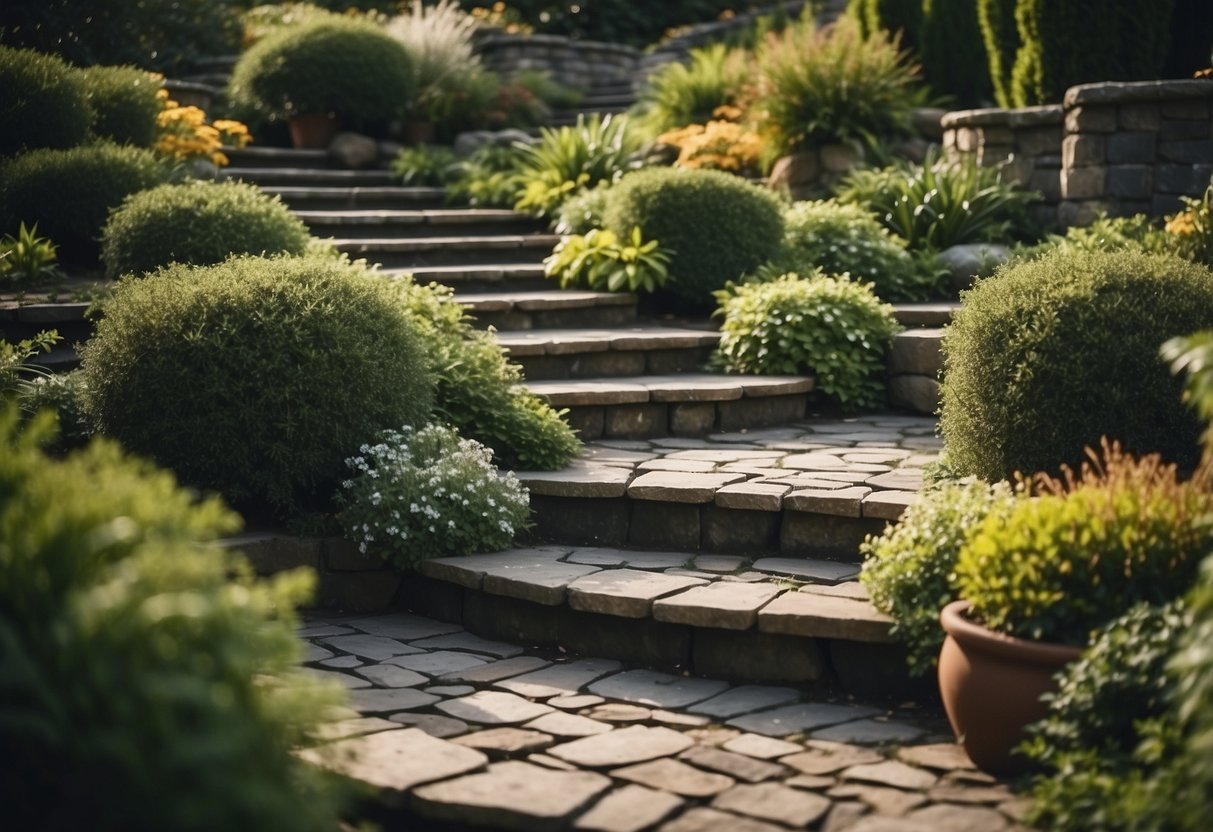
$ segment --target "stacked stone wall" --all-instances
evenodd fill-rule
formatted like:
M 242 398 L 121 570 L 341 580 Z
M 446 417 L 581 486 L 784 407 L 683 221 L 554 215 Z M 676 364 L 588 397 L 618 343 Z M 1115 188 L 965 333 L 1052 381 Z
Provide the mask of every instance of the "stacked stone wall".
M 631 47 L 615 44 L 573 40 L 562 36 L 493 34 L 478 40 L 476 48 L 486 67 L 505 76 L 528 70 L 546 71 L 560 84 L 586 92 L 593 86 L 636 80 L 642 52 Z

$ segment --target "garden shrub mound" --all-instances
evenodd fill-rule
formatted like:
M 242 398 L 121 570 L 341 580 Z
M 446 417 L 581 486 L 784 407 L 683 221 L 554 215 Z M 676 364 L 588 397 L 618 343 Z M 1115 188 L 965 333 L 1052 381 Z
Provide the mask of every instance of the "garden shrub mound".
M 90 113 L 83 80 L 73 68 L 57 57 L 32 51 L 0 46 L 0 157 L 10 156 L 26 150 L 41 148 L 70 148 L 84 141 L 89 130 Z
M 950 467 L 958 473 L 996 481 L 1018 472 L 1057 471 L 1062 463 L 1076 467 L 1084 460 L 1084 447 L 1097 447 L 1102 436 L 1117 440 L 1134 453 L 1157 452 L 1187 468 L 1198 460 L 1200 423 L 1181 401 L 1182 383 L 1170 374 L 1158 351 L 1166 339 L 1213 326 L 1213 272 L 1175 257 L 1125 250 L 1110 253 L 1056 251 L 1038 259 L 1006 268 L 969 291 L 945 336 L 941 426 Z
M 48 237 L 57 245 L 60 258 L 65 264 L 88 266 L 96 264 L 100 249 L 98 240 L 110 210 L 119 206 L 127 196 L 162 183 L 169 172 L 148 150 L 104 143 L 62 150 L 44 149 L 29 152 L 0 166 L 0 229 L 16 232 L 20 222 L 37 225 L 39 234 Z
M 364 21 L 325 19 L 284 28 L 268 36 L 246 51 L 235 67 L 228 86 L 229 99 L 238 113 L 252 112 L 272 121 L 298 114 L 333 113 L 349 128 L 383 123 L 401 115 L 413 99 L 416 82 L 412 60 L 406 48 L 375 25 Z
M 102 233 L 102 258 L 110 279 L 129 274 L 139 275 L 174 262 L 195 265 L 211 265 L 238 254 L 304 254 L 310 237 L 305 225 L 276 198 L 268 196 L 253 185 L 233 182 L 187 182 L 182 184 L 167 184 L 133 195 L 111 216 Z
M 108 302 L 94 338 L 81 351 L 88 407 L 101 431 L 177 472 L 187 482 L 255 506 L 267 504 L 281 512 L 325 505 L 344 470 L 343 460 L 363 443 L 388 427 L 425 422 L 432 404 L 433 380 L 425 353 L 431 348 L 386 282 L 363 269 L 328 258 L 239 258 L 209 267 L 172 265 L 142 280 L 121 282 Z
M 633 228 L 639 227 L 645 240 L 655 240 L 671 255 L 670 276 L 664 290 L 697 310 L 710 308 L 712 293 L 775 256 L 780 249 L 784 230 L 783 206 L 778 197 L 735 176 L 718 171 L 653 168 L 630 173 L 608 191 L 604 225 L 622 239 L 630 237 Z
M 254 580 L 244 559 L 213 545 L 214 538 L 237 530 L 238 518 L 214 499 L 202 500 L 147 463 L 128 458 L 108 440 L 57 461 L 38 450 L 51 431 L 48 415 L 22 430 L 12 407 L 0 411 L 0 618 L 0 680 L 4 703 L 0 745 L 19 762 L 0 781 L 8 826 L 49 831 L 167 829 L 195 832 L 218 829 L 325 830 L 337 827 L 337 791 L 320 769 L 299 759 L 296 749 L 317 743 L 328 711 L 341 696 L 298 671 L 301 653 L 292 606 L 305 595 L 308 581 L 295 572 L 267 581 Z
M 91 132 L 95 137 L 121 144 L 130 144 L 142 147 L 151 147 L 157 137 L 157 117 L 163 108 L 161 100 L 156 96 L 162 85 L 149 73 L 132 66 L 115 67 L 104 66 L 81 69 L 88 104 L 92 112 Z

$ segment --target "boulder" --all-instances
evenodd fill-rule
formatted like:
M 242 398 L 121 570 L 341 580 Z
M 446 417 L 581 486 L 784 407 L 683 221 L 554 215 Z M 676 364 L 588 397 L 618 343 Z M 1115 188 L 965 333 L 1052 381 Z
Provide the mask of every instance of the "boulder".
M 1011 249 L 1003 245 L 991 243 L 973 243 L 953 246 L 941 252 L 938 256 L 941 265 L 948 270 L 950 284 L 957 292 L 969 288 L 977 278 L 987 276 L 993 272 L 996 267 L 1008 261 L 1012 255 Z

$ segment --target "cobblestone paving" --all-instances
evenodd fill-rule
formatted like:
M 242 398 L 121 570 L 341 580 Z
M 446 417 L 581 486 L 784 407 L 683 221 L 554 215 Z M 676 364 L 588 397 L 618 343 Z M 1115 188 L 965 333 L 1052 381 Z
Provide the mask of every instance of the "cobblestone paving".
M 479 638 L 454 625 L 398 612 L 381 616 L 313 618 L 303 629 L 309 667 L 349 689 L 352 711 L 332 728 L 332 756 L 351 775 L 390 792 L 408 793 L 407 810 L 428 819 L 495 829 L 542 830 L 775 832 L 788 829 L 865 832 L 1020 831 L 1027 803 L 1004 784 L 974 769 L 937 712 L 907 704 L 893 710 L 860 702 L 809 700 L 794 687 L 742 685 L 627 667 L 613 660 L 567 656 Z

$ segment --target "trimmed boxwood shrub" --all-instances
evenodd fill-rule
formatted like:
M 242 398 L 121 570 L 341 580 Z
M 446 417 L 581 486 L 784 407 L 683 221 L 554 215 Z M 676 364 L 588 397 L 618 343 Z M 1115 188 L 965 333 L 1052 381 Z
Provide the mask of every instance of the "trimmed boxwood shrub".
M 0 46 L 0 157 L 38 148 L 70 148 L 84 141 L 88 133 L 90 116 L 83 80 L 71 67 L 57 57 L 32 51 Z
M 229 99 L 238 111 L 249 110 L 273 121 L 297 114 L 334 113 L 349 127 L 386 121 L 397 116 L 412 102 L 416 83 L 409 50 L 378 27 L 365 21 L 325 19 L 284 28 L 264 38 L 244 53 L 234 69 L 228 87 Z
M 0 410 L 0 697 L 3 701 L 0 746 L 20 760 L 0 780 L 6 825 L 57 832 L 170 829 L 191 832 L 220 829 L 329 830 L 337 828 L 338 794 L 331 779 L 296 755 L 297 748 L 315 744 L 340 694 L 299 673 L 300 648 L 292 606 L 305 597 L 308 580 L 296 571 L 268 581 L 255 580 L 245 559 L 213 544 L 215 537 L 236 531 L 240 519 L 213 499 L 201 500 L 147 463 L 126 457 L 113 442 L 98 442 L 59 461 L 38 450 L 51 431 L 48 416 L 21 430 L 12 407 Z
M 99 237 L 110 210 L 119 206 L 127 196 L 162 183 L 168 177 L 168 170 L 148 150 L 111 144 L 96 144 L 61 150 L 46 149 L 31 151 L 0 166 L 0 229 L 16 233 L 19 223 L 37 224 L 39 233 L 58 244 L 60 260 L 75 265 L 95 265 L 100 250 Z
M 329 258 L 274 258 L 238 257 L 212 267 L 172 265 L 142 280 L 121 282 L 106 305 L 95 336 L 80 352 L 88 405 L 101 431 L 176 471 L 187 483 L 219 491 L 234 500 L 270 505 L 282 511 L 323 505 L 343 471 L 343 459 L 382 429 L 424 422 L 432 404 L 433 380 L 417 328 L 385 281 L 362 268 Z
M 100 66 L 81 70 L 88 103 L 92 113 L 91 133 L 98 138 L 122 144 L 131 144 L 141 147 L 151 147 L 157 136 L 157 117 L 164 107 L 157 95 L 161 85 L 150 73 L 131 66 Z
M 182 184 L 167 184 L 132 195 L 110 218 L 102 233 L 102 257 L 108 277 L 146 273 L 173 262 L 197 265 L 210 265 L 240 254 L 304 254 L 310 238 L 306 226 L 275 197 L 268 196 L 251 184 L 231 182 L 187 182 Z
M 1004 269 L 970 290 L 945 335 L 941 427 L 950 466 L 961 475 L 974 475 L 990 480 L 1006 478 L 1016 472 L 1057 471 L 1062 463 L 1076 467 L 1084 460 L 1084 447 L 1097 447 L 1102 436 L 1117 440 L 1134 453 L 1156 452 L 1187 467 L 1197 463 L 1200 423 L 1181 402 L 1182 383 L 1169 373 L 1158 349 L 1169 338 L 1213 326 L 1213 272 L 1175 257 L 1126 249 L 1112 253 L 1060 251 Z
M 712 293 L 775 256 L 779 251 L 784 231 L 783 204 L 772 192 L 748 183 L 737 177 L 720 171 L 653 168 L 630 173 L 608 191 L 603 224 L 622 238 L 627 238 L 637 226 L 645 240 L 655 240 L 671 255 L 670 278 L 664 289 L 695 308 L 710 308 Z

